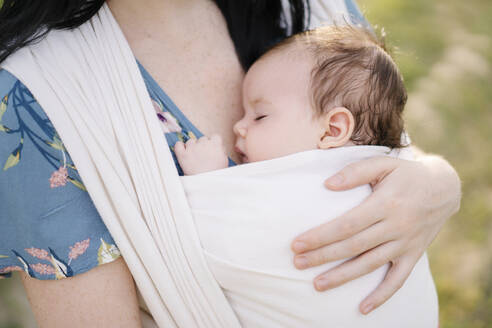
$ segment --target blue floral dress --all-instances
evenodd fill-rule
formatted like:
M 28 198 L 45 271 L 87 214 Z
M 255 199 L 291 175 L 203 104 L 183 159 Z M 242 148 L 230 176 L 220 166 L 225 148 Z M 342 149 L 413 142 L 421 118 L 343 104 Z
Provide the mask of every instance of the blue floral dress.
M 119 257 L 120 253 L 115 243 L 101 219 L 77 171 L 76 165 L 71 159 L 52 123 L 25 85 L 7 71 L 0 69 L 0 249 L 0 279 L 9 276 L 12 271 L 24 271 L 32 277 L 40 279 L 61 279 L 85 272 L 96 266 L 113 261 Z M 178 140 L 185 141 L 191 138 L 198 138 L 202 135 L 186 118 L 141 65 L 140 69 L 156 112 L 156 116 L 171 148 Z M 181 175 L 182 171 L 173 153 L 174 160 Z M 234 164 L 230 159 L 230 166 Z

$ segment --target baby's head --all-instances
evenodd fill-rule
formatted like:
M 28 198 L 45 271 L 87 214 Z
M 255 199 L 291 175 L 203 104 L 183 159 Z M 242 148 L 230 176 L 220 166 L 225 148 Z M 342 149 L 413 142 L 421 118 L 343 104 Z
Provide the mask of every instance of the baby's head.
M 325 149 L 350 145 L 380 145 L 392 148 L 402 147 L 400 140 L 403 129 L 402 113 L 407 97 L 402 78 L 396 65 L 382 45 L 371 32 L 361 28 L 345 26 L 341 27 L 323 27 L 290 37 L 270 50 L 254 63 L 247 73 L 243 84 L 243 105 L 245 113 L 242 119 L 234 125 L 234 131 L 237 137 L 236 150 L 242 155 L 245 162 L 252 162 L 270 159 L 312 149 Z

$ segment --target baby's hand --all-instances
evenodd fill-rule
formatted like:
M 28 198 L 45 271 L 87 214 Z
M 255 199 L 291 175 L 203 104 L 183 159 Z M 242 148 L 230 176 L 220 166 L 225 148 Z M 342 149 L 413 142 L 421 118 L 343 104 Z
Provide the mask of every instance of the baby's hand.
M 180 141 L 175 144 L 174 150 L 179 163 L 185 175 L 192 175 L 228 167 L 228 159 L 222 141 L 221 137 L 217 135 L 214 135 L 209 138 L 204 136 L 197 140 L 193 139 L 188 140 L 186 144 Z

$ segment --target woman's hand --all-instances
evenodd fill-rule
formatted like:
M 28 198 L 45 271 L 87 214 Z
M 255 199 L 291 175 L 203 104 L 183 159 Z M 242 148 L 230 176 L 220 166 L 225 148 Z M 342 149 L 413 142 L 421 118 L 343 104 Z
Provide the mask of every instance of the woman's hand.
M 315 278 L 314 283 L 316 289 L 322 291 L 336 287 L 373 271 L 386 263 L 392 263 L 384 280 L 360 305 L 360 311 L 365 315 L 386 301 L 403 285 L 416 263 L 450 216 L 458 211 L 461 195 L 460 180 L 453 168 L 444 160 L 436 156 L 425 156 L 416 161 L 409 161 L 386 157 L 368 159 L 349 165 L 337 174 L 325 181 L 326 187 L 333 190 L 344 190 L 368 183 L 373 187 L 373 192 L 362 204 L 336 219 L 308 231 L 297 237 L 291 245 L 295 254 L 294 263 L 299 270 L 328 262 L 353 257 L 349 260 Z

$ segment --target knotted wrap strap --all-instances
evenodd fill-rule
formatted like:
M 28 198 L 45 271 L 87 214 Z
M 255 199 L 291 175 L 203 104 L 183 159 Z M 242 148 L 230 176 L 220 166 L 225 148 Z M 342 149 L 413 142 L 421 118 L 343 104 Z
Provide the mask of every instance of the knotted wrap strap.
M 162 327 L 241 327 L 236 316 L 206 264 L 192 219 L 191 213 L 170 152 L 133 54 L 108 7 L 104 5 L 98 14 L 78 28 L 67 31 L 52 31 L 39 43 L 23 48 L 9 58 L 2 66 L 22 81 L 34 95 L 54 125 L 70 155 L 98 211 L 116 242 L 157 324 Z

